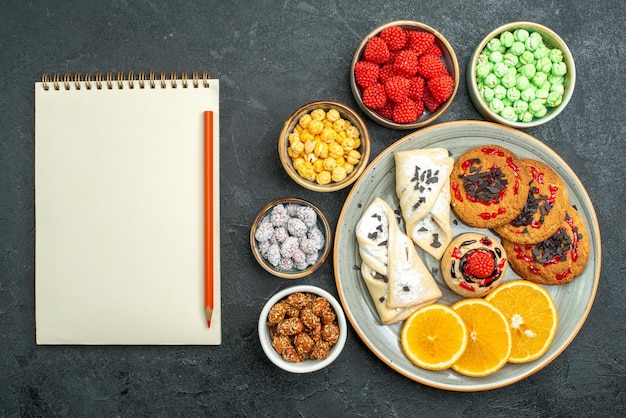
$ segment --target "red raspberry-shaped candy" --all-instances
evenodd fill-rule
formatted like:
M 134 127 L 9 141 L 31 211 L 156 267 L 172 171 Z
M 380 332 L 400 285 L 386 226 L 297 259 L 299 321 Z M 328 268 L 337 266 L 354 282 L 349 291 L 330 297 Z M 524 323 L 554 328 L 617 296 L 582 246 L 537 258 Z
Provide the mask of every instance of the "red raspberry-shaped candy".
M 440 57 L 444 56 L 443 55 L 443 53 L 441 49 L 435 44 L 432 44 L 424 53 L 424 55 L 434 55 Z
M 396 75 L 392 63 L 388 63 L 383 65 L 380 69 L 378 81 L 383 84 L 385 84 L 390 77 Z
M 424 94 L 425 84 L 425 80 L 420 76 L 416 76 L 409 79 L 409 88 L 408 97 L 413 100 L 421 102 Z
M 438 57 L 434 55 L 422 55 L 418 60 L 417 72 L 421 75 L 428 80 L 428 79 L 442 75 L 449 74 L 442 60 Z
M 387 102 L 387 97 L 385 93 L 385 88 L 381 83 L 377 83 L 368 87 L 363 90 L 363 102 L 368 108 L 373 109 L 379 109 L 383 107 Z
M 378 37 L 374 37 L 366 42 L 363 56 L 365 60 L 377 64 L 382 64 L 390 60 L 390 53 L 388 47 L 386 43 L 382 38 Z
M 408 98 L 409 88 L 409 80 L 401 76 L 391 76 L 387 81 L 384 86 L 387 97 L 394 102 L 399 103 L 404 101 Z
M 417 120 L 421 117 L 423 113 L 425 108 L 424 104 L 422 100 L 418 100 L 414 101 L 416 105 L 416 111 L 417 115 L 416 120 Z
M 464 272 L 467 276 L 483 279 L 489 277 L 494 271 L 496 265 L 495 260 L 491 252 L 484 250 L 475 250 L 466 254 Z
M 451 96 L 454 89 L 454 80 L 450 75 L 445 74 L 430 79 L 427 83 L 427 87 L 430 91 L 435 101 L 440 104 L 444 102 Z
M 392 26 L 394 27 L 389 27 L 380 32 L 380 36 L 387 44 L 390 51 L 398 51 L 405 47 L 407 40 L 407 35 L 406 31 L 402 28 L 398 26 Z
M 440 104 L 434 98 L 432 94 L 428 88 L 424 88 L 424 94 L 422 100 L 424 104 L 425 108 L 431 112 L 435 112 L 438 108 Z
M 396 104 L 393 111 L 393 121 L 397 123 L 411 123 L 415 122 L 418 118 L 418 109 L 415 101 L 407 98 L 404 102 Z
M 380 69 L 378 65 L 367 61 L 360 61 L 355 64 L 354 74 L 356 83 L 361 87 L 367 87 L 377 82 Z
M 408 42 L 409 48 L 413 51 L 418 55 L 422 55 L 429 47 L 433 45 L 435 40 L 435 36 L 430 32 L 416 31 L 410 31 L 408 35 Z
M 382 108 L 377 110 L 377 113 L 382 117 L 386 119 L 391 120 L 393 119 L 393 112 L 395 105 L 393 102 L 389 101 Z
M 412 51 L 407 49 L 398 52 L 393 62 L 393 67 L 396 74 L 409 78 L 414 76 L 417 71 L 418 56 Z

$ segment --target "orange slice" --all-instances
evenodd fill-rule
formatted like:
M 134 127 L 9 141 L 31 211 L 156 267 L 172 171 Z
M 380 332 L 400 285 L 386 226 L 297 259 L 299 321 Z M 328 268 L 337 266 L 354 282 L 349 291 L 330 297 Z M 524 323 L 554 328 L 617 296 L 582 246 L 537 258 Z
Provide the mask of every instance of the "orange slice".
M 512 345 L 512 336 L 506 317 L 494 306 L 480 298 L 462 299 L 453 305 L 452 309 L 460 315 L 466 325 L 468 338 L 468 344 L 466 350 L 460 358 L 451 368 L 457 372 L 466 376 L 479 377 L 490 375 L 501 369 L 507 362 L 511 353 Z
M 449 307 L 441 304 L 433 304 L 418 309 L 405 320 L 400 337 L 402 348 L 409 359 L 418 366 L 430 370 L 442 370 L 450 367 L 457 362 L 467 347 L 467 334 L 465 324 L 459 315 Z
M 512 333 L 513 345 L 509 363 L 526 363 L 537 359 L 545 354 L 553 340 L 558 326 L 558 314 L 554 301 L 546 289 L 539 285 L 525 280 L 516 280 L 502 284 L 484 299 L 492 304 L 502 312 L 507 319 Z

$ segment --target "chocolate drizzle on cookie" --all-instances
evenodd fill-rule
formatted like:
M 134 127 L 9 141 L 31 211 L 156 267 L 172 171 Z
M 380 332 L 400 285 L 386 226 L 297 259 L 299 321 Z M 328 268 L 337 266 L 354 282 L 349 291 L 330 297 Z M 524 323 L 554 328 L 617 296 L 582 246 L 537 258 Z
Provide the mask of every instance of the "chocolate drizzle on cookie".
M 483 171 L 480 158 L 473 158 L 465 162 L 465 166 L 469 164 L 469 174 L 459 174 L 459 178 L 463 179 L 463 185 L 468 197 L 471 201 L 485 203 L 483 204 L 499 203 L 508 185 L 508 181 L 504 173 L 501 168 L 495 165 Z
M 544 265 L 549 264 L 556 263 L 567 260 L 567 254 L 570 250 L 572 246 L 572 239 L 564 228 L 559 228 L 556 233 L 549 238 L 535 245 L 531 252 L 532 257 L 534 262 L 540 263 Z
M 541 226 L 545 221 L 545 216 L 549 214 L 554 205 L 547 195 L 539 194 L 539 188 L 535 186 L 530 188 L 526 202 L 520 213 L 511 223 L 512 226 L 517 228 L 530 226 L 533 223 L 535 214 L 539 211 L 540 215 L 538 222 Z M 528 232 L 525 229 L 524 232 Z

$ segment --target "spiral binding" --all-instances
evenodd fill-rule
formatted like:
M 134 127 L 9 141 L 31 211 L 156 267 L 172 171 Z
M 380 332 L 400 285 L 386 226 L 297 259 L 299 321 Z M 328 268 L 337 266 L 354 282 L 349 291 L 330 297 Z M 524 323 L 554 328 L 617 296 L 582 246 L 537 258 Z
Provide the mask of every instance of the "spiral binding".
M 82 73 L 55 73 L 51 75 L 47 73 L 42 74 L 42 84 L 45 91 L 51 89 L 58 90 L 62 89 L 71 90 L 73 85 L 75 89 L 80 90 L 84 84 L 86 90 L 90 90 L 94 87 L 99 90 L 103 89 L 124 88 L 134 89 L 136 84 L 139 89 L 143 89 L 147 88 L 154 89 L 158 86 L 162 88 L 167 88 L 168 84 L 173 88 L 177 88 L 180 80 L 181 88 L 187 88 L 191 85 L 194 88 L 204 87 L 209 89 L 210 85 L 209 83 L 210 77 L 208 71 L 204 71 L 201 77 L 199 72 L 193 72 L 190 80 L 188 72 L 181 73 L 180 79 L 177 72 L 172 72 L 168 78 L 167 72 L 161 72 L 158 78 L 156 71 L 150 71 L 147 77 L 144 71 L 137 73 L 131 71 L 127 73 L 123 72 L 119 72 L 116 74 L 112 72 L 102 73 L 101 72 L 95 73 L 95 77 L 90 73 L 86 73 L 83 78 Z

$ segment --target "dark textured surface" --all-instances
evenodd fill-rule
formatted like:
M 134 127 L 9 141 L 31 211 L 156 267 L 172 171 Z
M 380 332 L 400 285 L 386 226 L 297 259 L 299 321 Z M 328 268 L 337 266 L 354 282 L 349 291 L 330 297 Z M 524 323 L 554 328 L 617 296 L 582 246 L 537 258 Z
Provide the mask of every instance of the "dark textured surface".
M 422 416 L 623 416 L 626 402 L 626 311 L 623 213 L 624 209 L 625 100 L 624 43 L 626 23 L 620 0 L 596 1 L 405 1 L 315 2 L 307 1 L 205 2 L 154 1 L 68 2 L 58 1 L 0 1 L 0 384 L 0 416 Z M 545 24 L 565 38 L 576 59 L 578 80 L 574 97 L 562 115 L 545 126 L 527 131 L 557 151 L 579 176 L 594 203 L 602 233 L 603 265 L 597 296 L 585 326 L 562 355 L 538 373 L 512 386 L 475 394 L 447 392 L 424 386 L 397 374 L 375 357 L 351 330 L 344 352 L 330 368 L 308 375 L 292 375 L 279 371 L 262 355 L 256 331 L 257 317 L 266 298 L 290 282 L 267 275 L 256 263 L 249 250 L 248 232 L 255 215 L 268 201 L 287 196 L 306 198 L 324 209 L 334 227 L 347 191 L 319 195 L 302 189 L 285 174 L 278 160 L 276 141 L 282 123 L 296 107 L 313 100 L 328 99 L 355 105 L 349 89 L 348 72 L 352 53 L 364 35 L 382 23 L 399 19 L 420 20 L 442 31 L 456 49 L 461 68 L 465 68 L 473 48 L 491 29 L 510 21 L 527 20 Z M 38 347 L 34 341 L 34 84 L 44 72 L 150 71 L 209 71 L 221 81 L 223 344 L 218 347 Z M 440 121 L 481 118 L 470 102 L 463 83 L 453 105 Z M 385 129 L 369 121 L 374 156 L 406 133 Z M 301 283 L 316 284 L 336 294 L 331 261 Z

